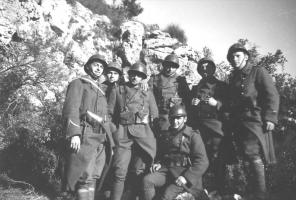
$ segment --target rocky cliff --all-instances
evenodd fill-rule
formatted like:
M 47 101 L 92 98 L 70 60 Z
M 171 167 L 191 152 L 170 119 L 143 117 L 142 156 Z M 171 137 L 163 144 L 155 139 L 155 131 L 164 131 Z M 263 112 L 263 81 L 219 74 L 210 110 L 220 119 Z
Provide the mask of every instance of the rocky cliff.
M 50 42 L 50 44 L 40 50 L 43 52 L 43 58 L 46 62 L 56 80 L 52 82 L 50 87 L 44 86 L 43 90 L 47 93 L 48 97 L 54 99 L 53 90 L 63 90 L 71 79 L 84 73 L 83 66 L 90 55 L 97 53 L 104 55 L 108 62 L 115 60 L 123 64 L 123 66 L 128 66 L 139 60 L 146 61 L 150 73 L 158 73 L 161 66 L 161 62 L 166 55 L 173 52 L 179 56 L 181 65 L 178 73 L 185 76 L 190 84 L 196 84 L 200 78 L 197 74 L 196 69 L 196 63 L 201 56 L 199 52 L 188 46 L 180 44 L 175 38 L 171 38 L 170 35 L 159 30 L 149 32 L 145 30 L 145 25 L 137 21 L 125 21 L 119 26 L 115 26 L 107 16 L 98 13 L 108 13 L 108 8 L 120 6 L 120 1 L 99 0 L 101 1 L 81 0 L 5 0 L 0 2 L 0 45 L 2 49 L 7 48 L 11 43 L 20 42 L 33 42 L 37 40 L 44 44 Z M 32 91 L 38 92 L 40 87 L 36 88 L 29 86 Z M 2 66 L 4 69 L 10 66 Z

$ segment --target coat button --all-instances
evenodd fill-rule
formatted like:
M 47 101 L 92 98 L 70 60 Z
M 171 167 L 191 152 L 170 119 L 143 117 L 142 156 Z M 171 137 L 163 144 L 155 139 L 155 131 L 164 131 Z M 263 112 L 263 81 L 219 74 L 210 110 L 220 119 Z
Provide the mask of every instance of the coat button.
M 241 95 L 244 95 L 244 92 L 241 92 Z

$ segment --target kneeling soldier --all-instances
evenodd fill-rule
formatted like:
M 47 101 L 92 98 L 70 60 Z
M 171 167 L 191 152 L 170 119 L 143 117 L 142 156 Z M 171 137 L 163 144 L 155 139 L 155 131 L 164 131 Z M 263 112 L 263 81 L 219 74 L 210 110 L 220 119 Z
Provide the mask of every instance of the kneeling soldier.
M 156 160 L 156 163 L 152 165 L 150 174 L 146 175 L 143 180 L 144 200 L 152 200 L 155 196 L 155 188 L 165 186 L 164 191 L 160 199 L 165 200 L 173 200 L 180 192 L 190 192 L 197 199 L 209 199 L 202 188 L 202 176 L 208 168 L 209 162 L 206 153 L 204 144 L 198 131 L 193 130 L 185 124 L 187 120 L 187 114 L 183 105 L 175 105 L 170 109 L 169 114 L 170 126 L 167 131 L 163 131 L 158 140 L 159 144 Z

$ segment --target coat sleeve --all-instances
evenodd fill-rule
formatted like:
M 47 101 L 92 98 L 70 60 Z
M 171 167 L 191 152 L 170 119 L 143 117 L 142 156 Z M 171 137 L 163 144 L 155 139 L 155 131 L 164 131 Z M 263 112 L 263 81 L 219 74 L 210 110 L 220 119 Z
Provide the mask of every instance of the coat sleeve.
M 65 133 L 67 138 L 77 135 L 81 136 L 80 118 L 80 114 L 79 109 L 81 105 L 82 98 L 83 92 L 83 87 L 81 82 L 78 78 L 70 83 L 67 89 L 66 97 L 63 108 L 63 119 L 65 123 L 65 128 L 64 126 Z
M 149 110 L 150 114 L 153 118 L 154 119 L 159 117 L 159 113 L 158 109 L 154 95 L 152 91 L 149 91 L 148 96 L 149 94 Z
M 183 100 L 186 108 L 188 109 L 190 104 L 190 89 L 186 81 L 185 77 L 178 77 L 178 92 L 180 96 Z
M 268 73 L 266 69 L 262 67 L 261 66 L 258 70 L 257 75 L 257 80 L 256 80 L 259 85 L 259 90 L 262 94 L 259 93 L 260 103 L 262 107 L 262 115 L 264 122 L 268 121 L 272 122 L 276 124 L 278 121 L 278 117 L 277 119 L 279 107 L 279 95 L 277 90 L 273 82 L 271 77 Z
M 118 109 L 118 95 L 119 95 L 118 91 L 119 91 L 117 87 L 112 87 L 109 92 L 109 96 L 107 100 L 108 106 L 108 114 L 110 118 L 111 118 L 115 117 L 112 115 L 114 114 L 116 109 Z
M 218 102 L 216 108 L 217 106 L 217 110 L 221 110 L 223 111 L 227 110 L 227 105 L 228 105 L 227 101 L 229 96 L 229 90 L 228 86 L 225 82 L 221 81 L 218 81 L 217 93 L 218 93 L 216 98 L 217 102 Z
M 209 163 L 206 152 L 204 144 L 200 135 L 194 132 L 191 141 L 190 153 L 190 157 L 192 165 L 185 171 L 183 175 L 186 179 L 186 180 L 190 182 L 191 185 L 195 185 L 195 182 L 202 178 L 203 175 L 207 169 L 209 165 Z

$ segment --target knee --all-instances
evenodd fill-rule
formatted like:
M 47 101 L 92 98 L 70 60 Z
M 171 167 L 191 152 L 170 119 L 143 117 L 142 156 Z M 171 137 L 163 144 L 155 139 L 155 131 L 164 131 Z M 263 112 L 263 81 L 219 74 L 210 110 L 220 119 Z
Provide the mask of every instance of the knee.
M 148 174 L 149 175 L 144 176 L 142 180 L 142 184 L 144 188 L 150 188 L 155 186 L 154 180 L 153 177 Z
M 166 190 L 163 195 L 161 199 L 162 200 L 170 200 L 175 199 L 177 195 L 176 194 L 171 192 L 170 190 Z
M 116 167 L 114 171 L 114 176 L 116 180 L 124 181 L 126 177 L 127 171 L 127 169 L 120 167 Z

